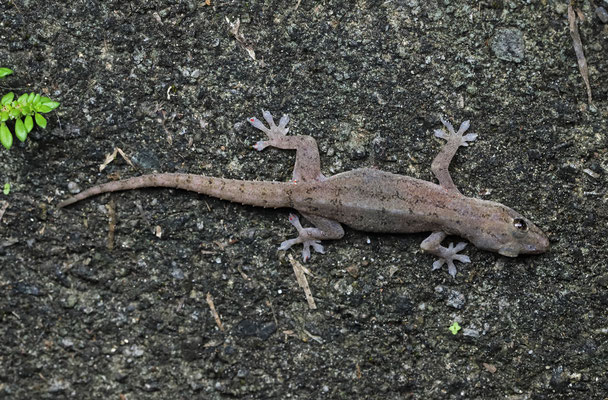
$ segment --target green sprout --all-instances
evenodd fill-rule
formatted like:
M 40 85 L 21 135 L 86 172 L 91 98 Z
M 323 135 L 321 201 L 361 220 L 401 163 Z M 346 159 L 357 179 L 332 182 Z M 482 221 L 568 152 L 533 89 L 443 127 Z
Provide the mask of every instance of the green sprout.
M 456 335 L 461 328 L 459 324 L 456 322 L 455 322 L 448 328 L 454 336 L 455 335 Z
M 37 93 L 27 93 L 23 94 L 16 99 L 14 92 L 9 92 L 0 99 L 0 143 L 7 149 L 11 149 L 13 142 L 13 137 L 11 131 L 7 125 L 7 121 L 11 120 L 15 120 L 14 127 L 15 136 L 22 142 L 26 141 L 27 136 L 32 130 L 34 126 L 34 121 L 40 128 L 45 128 L 47 124 L 46 119 L 41 114 L 51 112 L 61 104 Z M 14 72 L 8 68 L 0 68 L 0 79 Z
M 10 182 L 9 184 L 8 182 L 4 184 L 3 190 L 3 194 L 5 195 L 9 195 L 10 191 Z
M 13 73 L 13 71 L 8 68 L 0 68 L 0 78 L 4 78 L 4 77 Z

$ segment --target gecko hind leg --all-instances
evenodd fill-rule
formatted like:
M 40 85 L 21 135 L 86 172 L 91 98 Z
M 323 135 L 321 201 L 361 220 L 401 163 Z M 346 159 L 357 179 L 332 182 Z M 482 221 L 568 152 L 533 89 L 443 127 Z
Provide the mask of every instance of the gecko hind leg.
M 282 149 L 289 149 L 296 150 L 296 160 L 293 172 L 293 178 L 294 182 L 317 180 L 321 180 L 325 179 L 320 168 L 320 158 L 317 144 L 314 138 L 310 136 L 287 136 L 289 128 L 285 127 L 289 123 L 289 118 L 286 114 L 282 116 L 277 127 L 270 112 L 262 110 L 263 117 L 270 127 L 266 127 L 260 120 L 254 117 L 248 119 L 249 123 L 254 127 L 264 132 L 269 139 L 265 141 L 259 141 L 253 146 L 256 150 L 260 151 L 270 146 Z
M 289 222 L 297 229 L 298 233 L 297 238 L 287 240 L 281 243 L 279 250 L 286 250 L 290 248 L 295 244 L 303 244 L 302 257 L 304 262 L 308 261 L 311 255 L 310 250 L 311 247 L 318 253 L 324 254 L 324 249 L 319 240 L 339 239 L 343 237 L 344 231 L 341 225 L 336 221 L 315 215 L 305 214 L 302 215 L 316 227 L 312 228 L 303 228 L 298 217 L 294 214 L 289 214 Z
M 446 233 L 439 231 L 433 233 L 421 243 L 420 247 L 425 251 L 440 258 L 433 263 L 433 270 L 439 269 L 444 263 L 448 265 L 448 273 L 454 278 L 457 272 L 454 261 L 458 261 L 462 263 L 469 263 L 470 259 L 468 256 L 457 253 L 466 247 L 467 243 L 461 242 L 454 246 L 452 242 L 448 247 L 441 246 L 441 242 L 447 237 Z
M 447 128 L 448 134 L 440 128 L 434 131 L 435 136 L 447 140 L 446 142 L 431 164 L 431 170 L 438 180 L 441 186 L 449 190 L 459 192 L 451 177 L 448 169 L 452 159 L 460 146 L 468 146 L 468 142 L 472 142 L 477 138 L 477 134 L 472 133 L 462 136 L 466 132 L 470 125 L 468 120 L 463 122 L 456 133 L 451 123 L 441 117 L 440 119 L 443 125 Z

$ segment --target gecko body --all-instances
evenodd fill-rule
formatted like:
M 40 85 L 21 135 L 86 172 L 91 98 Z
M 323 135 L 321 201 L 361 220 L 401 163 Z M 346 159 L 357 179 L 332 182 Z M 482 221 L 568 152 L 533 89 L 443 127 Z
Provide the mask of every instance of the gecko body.
M 450 123 L 441 119 L 450 134 L 438 129 L 434 135 L 448 140 L 432 163 L 432 169 L 440 184 L 368 168 L 356 169 L 326 178 L 320 171 L 320 160 L 315 140 L 309 136 L 287 136 L 288 116 L 283 116 L 277 127 L 268 111 L 262 111 L 269 128 L 256 118 L 248 120 L 254 127 L 266 133 L 268 140 L 258 142 L 254 147 L 259 151 L 269 146 L 296 150 L 296 160 L 292 182 L 246 181 L 179 173 L 151 174 L 94 186 L 60 203 L 58 207 L 64 207 L 83 199 L 101 193 L 150 187 L 168 187 L 188 190 L 234 202 L 263 207 L 288 207 L 299 211 L 314 227 L 302 228 L 297 216 L 290 214 L 290 221 L 297 229 L 299 236 L 283 242 L 278 249 L 285 250 L 298 243 L 303 245 L 303 257 L 306 262 L 310 257 L 310 248 L 320 253 L 325 252 L 319 240 L 338 239 L 344 235 L 342 224 L 361 231 L 394 233 L 433 232 L 421 245 L 422 249 L 438 257 L 433 266 L 434 270 L 446 263 L 452 277 L 456 274 L 454 261 L 469 262 L 468 256 L 457 253 L 466 246 L 465 242 L 445 247 L 440 244 L 449 235 L 456 235 L 467 239 L 477 247 L 511 257 L 521 254 L 538 254 L 546 251 L 550 245 L 544 233 L 530 221 L 505 205 L 462 195 L 454 184 L 449 174 L 448 167 L 457 149 L 476 138 L 474 134 L 463 135 L 469 125 L 467 120 L 456 133 Z

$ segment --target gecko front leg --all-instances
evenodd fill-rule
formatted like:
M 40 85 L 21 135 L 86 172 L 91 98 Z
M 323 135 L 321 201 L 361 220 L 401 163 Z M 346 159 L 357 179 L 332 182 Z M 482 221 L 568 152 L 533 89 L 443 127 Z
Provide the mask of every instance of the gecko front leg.
M 469 128 L 470 124 L 468 120 L 463 122 L 456 133 L 451 123 L 441 117 L 440 119 L 443 124 L 448 130 L 448 135 L 441 128 L 434 131 L 435 136 L 447 140 L 447 141 L 433 161 L 431 166 L 431 170 L 438 180 L 441 186 L 449 190 L 459 192 L 452 179 L 449 172 L 449 166 L 453 157 L 460 146 L 467 147 L 469 142 L 473 141 L 477 138 L 477 134 L 470 133 L 463 136 L 464 132 Z
M 432 171 L 438 180 L 441 186 L 450 191 L 454 191 L 460 193 L 458 189 L 455 185 L 449 173 L 449 166 L 452 159 L 460 146 L 467 147 L 469 142 L 473 141 L 477 138 L 476 134 L 471 133 L 464 135 L 470 125 L 468 120 L 463 122 L 457 132 L 449 121 L 440 118 L 443 125 L 447 128 L 448 134 L 444 131 L 440 129 L 434 131 L 435 136 L 447 140 L 447 141 L 433 161 L 431 167 Z M 469 256 L 457 254 L 468 245 L 464 242 L 460 242 L 455 246 L 451 242 L 448 248 L 441 246 L 441 242 L 447 237 L 446 233 L 439 231 L 433 233 L 421 243 L 421 249 L 440 258 L 433 263 L 433 270 L 439 269 L 444 263 L 448 265 L 448 271 L 451 276 L 455 277 L 457 270 L 453 261 L 459 261 L 465 263 L 470 262 Z
M 466 247 L 467 243 L 461 242 L 455 246 L 451 242 L 448 248 L 441 246 L 441 242 L 447 237 L 446 233 L 439 231 L 438 232 L 434 232 L 426 239 L 421 244 L 421 249 L 440 258 L 433 263 L 433 270 L 439 269 L 445 262 L 448 266 L 448 271 L 451 276 L 455 277 L 457 270 L 453 261 L 459 261 L 463 263 L 469 263 L 470 259 L 468 256 L 457 253 Z
M 288 131 L 287 124 L 289 120 L 288 115 L 283 115 L 277 127 L 270 112 L 263 110 L 263 117 L 270 127 L 267 127 L 255 117 L 249 119 L 250 124 L 257 129 L 261 130 L 268 136 L 268 140 L 258 142 L 253 146 L 256 150 L 260 151 L 270 146 L 282 149 L 291 149 L 296 150 L 296 160 L 293 172 L 293 184 L 310 181 L 320 181 L 325 179 L 320 169 L 320 158 L 317 144 L 314 138 L 310 136 L 287 136 Z M 284 241 L 280 245 L 279 250 L 287 250 L 295 244 L 303 244 L 302 257 L 305 262 L 311 257 L 310 247 L 318 253 L 325 253 L 320 241 L 330 239 L 339 239 L 344 236 L 344 231 L 339 222 L 315 215 L 302 213 L 304 217 L 316 227 L 303 228 L 296 214 L 290 214 L 289 220 L 298 232 L 298 237 Z

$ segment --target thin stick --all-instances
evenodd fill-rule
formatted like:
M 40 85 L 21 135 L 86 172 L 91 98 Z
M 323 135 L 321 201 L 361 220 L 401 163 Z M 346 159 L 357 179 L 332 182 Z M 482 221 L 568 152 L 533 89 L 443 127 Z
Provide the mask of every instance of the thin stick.
M 289 254 L 288 257 L 289 262 L 291 263 L 299 285 L 303 290 L 305 294 L 306 299 L 308 303 L 309 309 L 315 309 L 317 308 L 305 275 L 305 269 L 298 261 L 293 258 L 291 254 Z
M 573 40 L 573 46 L 575 51 L 580 72 L 585 83 L 588 97 L 588 103 L 591 104 L 592 102 L 592 96 L 590 84 L 588 76 L 588 69 L 586 60 L 584 54 L 581 40 L 576 21 L 576 16 L 573 8 L 571 4 L 568 7 L 568 16 L 570 33 Z
M 218 327 L 221 331 L 224 331 L 224 328 L 218 313 L 217 312 L 215 308 L 213 298 L 211 294 L 207 293 L 206 297 L 206 301 L 210 308 L 212 315 L 213 316 Z

